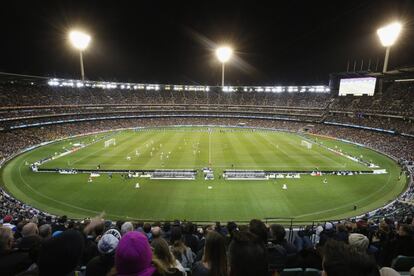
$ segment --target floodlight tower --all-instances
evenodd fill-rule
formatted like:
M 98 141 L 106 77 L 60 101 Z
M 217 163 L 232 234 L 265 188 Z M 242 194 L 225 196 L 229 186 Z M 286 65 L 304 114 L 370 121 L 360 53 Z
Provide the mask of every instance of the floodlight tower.
M 402 25 L 398 22 L 394 22 L 377 30 L 377 35 L 378 35 L 382 45 L 387 48 L 386 49 L 385 57 L 384 61 L 383 72 L 384 73 L 387 71 L 390 49 L 394 44 L 398 38 L 399 35 L 402 29 Z
M 69 39 L 73 47 L 79 50 L 80 55 L 80 59 L 81 75 L 82 81 L 84 81 L 85 75 L 84 76 L 83 56 L 83 52 L 88 46 L 91 40 L 91 37 L 87 34 L 83 32 L 74 30 L 69 33 Z
M 229 61 L 232 55 L 233 51 L 230 47 L 226 46 L 223 46 L 216 49 L 216 55 L 218 59 L 222 64 L 222 81 L 221 85 L 223 88 L 224 84 L 224 75 L 225 63 Z

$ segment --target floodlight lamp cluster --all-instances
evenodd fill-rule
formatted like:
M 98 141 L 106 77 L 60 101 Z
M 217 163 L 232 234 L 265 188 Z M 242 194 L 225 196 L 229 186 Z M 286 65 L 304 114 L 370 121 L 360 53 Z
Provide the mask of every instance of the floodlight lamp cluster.
M 381 42 L 381 44 L 385 47 L 391 47 L 396 41 L 397 40 L 402 29 L 402 24 L 398 22 L 394 22 L 394 23 L 388 25 L 381 28 L 377 30 L 377 33 Z
M 218 60 L 222 63 L 228 62 L 231 57 L 233 53 L 233 51 L 230 47 L 226 46 L 221 47 L 217 48 L 216 53 Z
M 72 45 L 77 49 L 81 51 L 85 50 L 88 46 L 91 40 L 91 39 L 90 35 L 80 31 L 74 30 L 69 33 L 69 39 Z

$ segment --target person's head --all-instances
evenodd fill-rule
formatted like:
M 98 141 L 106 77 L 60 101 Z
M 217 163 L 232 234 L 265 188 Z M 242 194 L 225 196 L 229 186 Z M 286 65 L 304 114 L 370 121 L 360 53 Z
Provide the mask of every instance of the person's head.
M 341 232 L 342 233 L 347 232 L 347 229 L 344 224 L 340 223 L 336 225 L 337 232 Z
M 389 223 L 388 225 L 385 221 L 381 221 L 379 225 L 379 231 L 383 233 L 387 233 L 386 234 L 390 232 L 390 228 Z
M 12 248 L 14 239 L 12 230 L 8 227 L 0 227 L 0 252 L 3 252 L 11 249 Z
M 270 227 L 271 236 L 272 240 L 276 241 L 277 242 L 281 242 L 285 239 L 286 233 L 285 229 L 282 225 L 276 224 L 272 224 Z
M 207 236 L 208 233 L 212 231 L 215 231 L 215 226 L 213 225 L 207 225 L 202 227 L 202 232 L 204 237 Z
M 155 256 L 166 268 L 170 268 L 175 266 L 175 258 L 171 252 L 169 248 L 168 244 L 165 239 L 161 238 L 157 238 L 152 241 L 151 246 L 153 248 L 153 252 Z
M 133 226 L 132 222 L 124 222 L 121 227 L 121 234 L 124 235 L 129 232 L 134 230 L 134 226 Z
M 326 222 L 325 225 L 324 229 L 327 231 L 333 231 L 333 224 L 330 222 Z
M 170 239 L 171 243 L 171 244 L 178 243 L 182 242 L 182 231 L 180 226 L 173 226 L 171 229 Z
M 156 226 L 151 229 L 152 237 L 154 239 L 160 238 L 162 233 L 161 228 L 162 227 Z
M 268 267 L 265 247 L 262 241 L 258 237 L 253 234 L 249 232 L 244 232 L 235 231 L 234 234 L 233 239 L 229 246 L 228 254 L 229 270 L 229 276 L 258 276 L 267 275 L 268 271 Z
M 254 219 L 250 221 L 249 226 L 249 231 L 254 234 L 259 238 L 260 238 L 263 243 L 266 243 L 268 238 L 268 230 L 266 226 L 262 221 L 257 219 Z
M 47 238 L 50 238 L 52 235 L 52 228 L 50 224 L 44 224 L 39 227 L 39 233 L 40 237 L 45 238 L 43 239 Z
M 99 241 L 97 246 L 98 250 L 101 254 L 107 255 L 114 254 L 117 247 L 121 238 L 121 235 L 118 230 L 114 229 L 108 229 L 104 234 Z
M 184 225 L 183 232 L 186 234 L 194 234 L 196 227 L 192 222 L 188 222 Z
M 155 268 L 151 265 L 152 259 L 152 253 L 147 237 L 143 234 L 139 232 L 135 231 L 130 231 L 123 236 L 120 241 L 116 250 L 115 257 L 115 267 L 118 275 L 130 275 L 147 276 L 151 275 L 155 272 Z
M 65 215 L 63 216 L 58 219 L 58 223 L 62 224 L 66 223 L 67 219 L 67 216 Z
M 23 237 L 34 236 L 39 234 L 39 232 L 38 228 L 36 224 L 32 222 L 29 222 L 23 226 L 22 231 L 21 233 Z
M 406 224 L 401 224 L 398 229 L 398 235 L 401 236 L 412 236 L 412 227 L 410 225 Z
M 368 248 L 369 244 L 369 241 L 367 237 L 362 234 L 357 233 L 353 233 L 349 235 L 348 240 L 349 245 L 354 248 L 359 252 L 366 252 Z
M 145 223 L 143 226 L 143 231 L 147 234 L 151 232 L 151 224 L 149 223 Z
M 209 264 L 210 271 L 210 275 L 227 275 L 227 261 L 225 244 L 225 240 L 223 236 L 215 231 L 212 231 L 207 234 L 205 244 L 203 259 L 204 262 Z
M 39 274 L 40 276 L 47 275 L 65 275 L 75 270 L 79 264 L 84 248 L 84 240 L 82 234 L 75 230 L 68 230 L 63 232 L 59 235 L 46 240 L 42 244 L 38 258 Z
M 168 221 L 164 223 L 163 226 L 163 231 L 165 232 L 169 232 L 171 228 L 171 223 Z
M 10 215 L 6 215 L 5 217 L 4 215 L 3 222 L 4 223 L 11 223 L 13 221 L 13 217 Z
M 227 228 L 230 235 L 231 237 L 232 235 L 232 233 L 238 229 L 238 227 L 236 223 L 234 222 L 228 222 L 227 224 Z
M 94 235 L 96 236 L 100 236 L 104 234 L 105 228 L 105 221 L 103 220 L 101 221 L 97 224 L 94 226 L 93 231 Z M 72 227 L 70 226 L 67 228 L 73 228 L 73 222 L 71 221 L 68 223 L 72 224 Z
M 370 258 L 366 253 L 359 252 L 343 242 L 341 242 L 334 240 L 328 240 L 325 244 L 323 250 L 323 259 L 322 263 L 323 269 L 323 276 L 345 276 L 349 275 L 358 276 L 378 276 L 380 275 L 374 259 Z

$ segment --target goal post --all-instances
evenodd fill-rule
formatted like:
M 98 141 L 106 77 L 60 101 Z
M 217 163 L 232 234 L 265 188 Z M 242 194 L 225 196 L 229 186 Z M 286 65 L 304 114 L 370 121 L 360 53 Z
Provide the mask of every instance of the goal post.
M 307 148 L 307 149 L 311 149 L 312 147 L 312 143 L 309 142 L 305 140 L 302 140 L 301 142 L 301 146 L 303 146 Z
M 116 145 L 116 141 L 113 137 L 112 139 L 110 139 L 104 142 L 104 147 L 106 148 L 112 145 L 114 146 Z

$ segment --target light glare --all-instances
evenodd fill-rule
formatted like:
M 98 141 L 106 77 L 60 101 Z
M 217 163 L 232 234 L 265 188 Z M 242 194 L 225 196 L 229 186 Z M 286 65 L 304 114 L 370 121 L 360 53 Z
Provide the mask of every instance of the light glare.
M 81 51 L 85 50 L 88 46 L 91 40 L 91 38 L 88 34 L 78 31 L 71 31 L 69 35 L 69 39 L 73 46 L 77 49 Z
M 397 39 L 402 29 L 402 25 L 400 23 L 396 22 L 391 24 L 390 24 L 377 30 L 377 33 L 383 46 L 385 47 L 389 47 L 393 45 Z
M 233 52 L 233 50 L 229 47 L 225 46 L 223 47 L 219 47 L 216 51 L 216 55 L 219 61 L 223 63 L 227 62 L 231 57 Z

